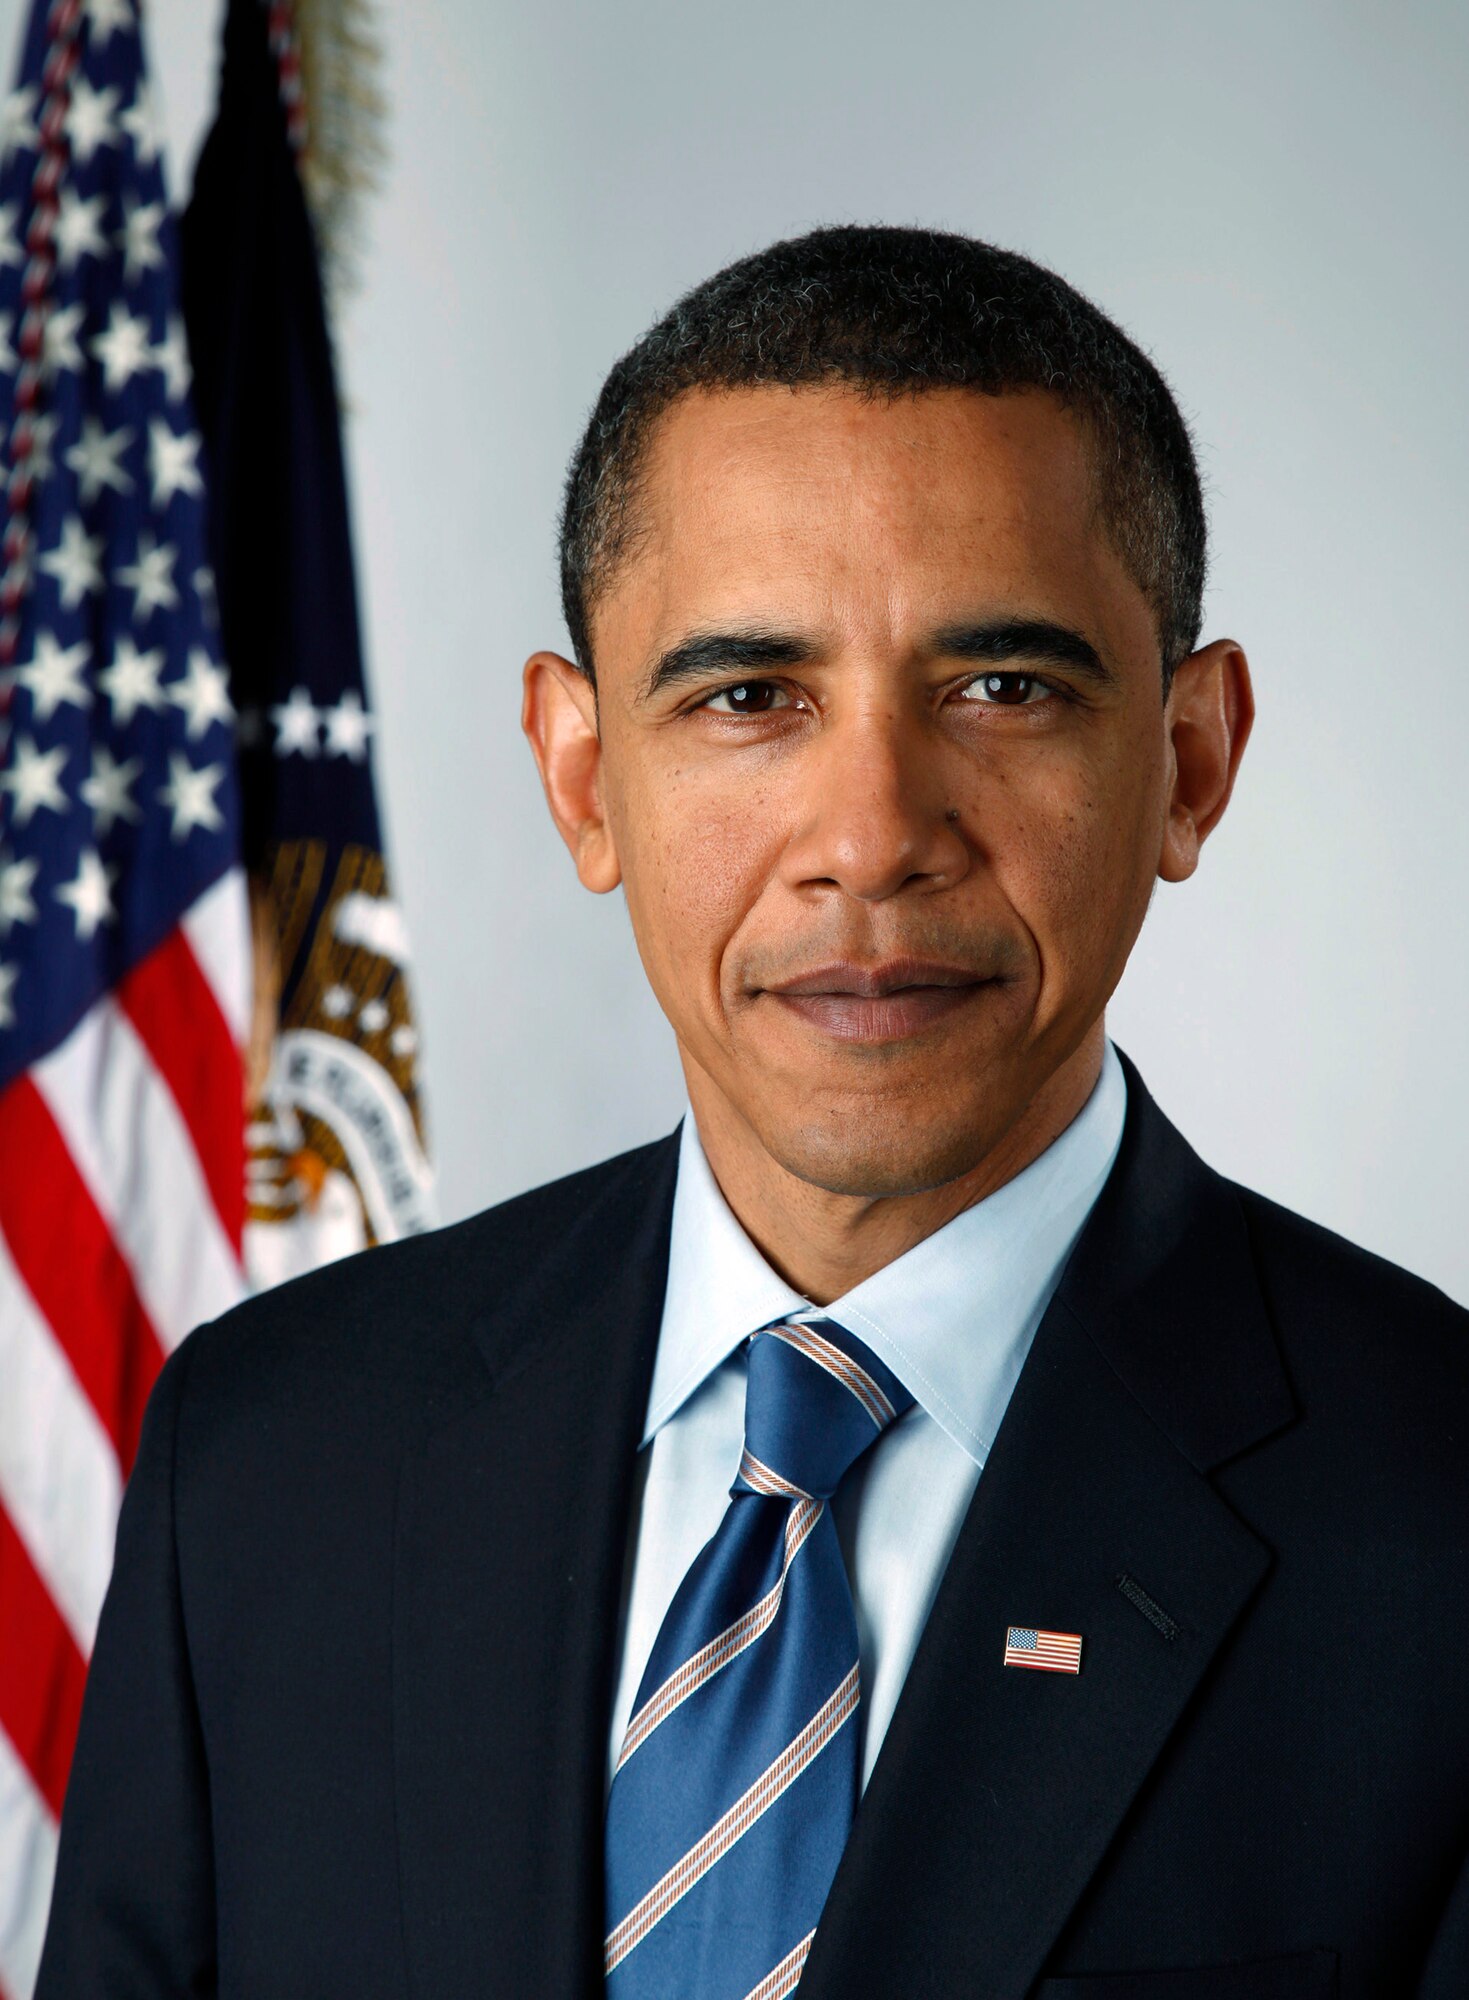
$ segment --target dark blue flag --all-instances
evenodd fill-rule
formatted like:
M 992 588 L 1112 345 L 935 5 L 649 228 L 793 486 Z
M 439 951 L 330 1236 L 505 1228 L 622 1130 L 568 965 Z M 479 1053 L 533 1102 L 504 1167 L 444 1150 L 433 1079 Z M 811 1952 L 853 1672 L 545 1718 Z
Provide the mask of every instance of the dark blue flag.
M 417 1038 L 407 999 L 404 929 L 384 865 L 372 767 L 373 719 L 365 689 L 336 385 L 316 244 L 302 184 L 301 149 L 310 145 L 310 105 L 302 103 L 288 8 L 234 0 L 227 14 L 219 114 L 204 148 L 183 226 L 184 302 L 210 491 L 212 544 L 225 652 L 240 719 L 245 852 L 256 894 L 257 992 L 278 994 L 268 1059 L 261 1034 L 246 1262 L 265 1281 L 353 1247 L 425 1228 L 431 1215 L 417 1076 Z

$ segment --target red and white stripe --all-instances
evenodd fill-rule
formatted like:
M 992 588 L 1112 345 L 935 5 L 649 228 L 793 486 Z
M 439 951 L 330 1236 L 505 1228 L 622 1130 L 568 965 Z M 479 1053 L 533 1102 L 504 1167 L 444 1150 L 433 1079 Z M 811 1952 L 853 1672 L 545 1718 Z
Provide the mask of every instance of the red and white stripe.
M 774 1585 L 752 1608 L 681 1666 L 655 1692 L 630 1721 L 618 1758 L 617 1770 L 677 1708 L 710 1679 L 734 1661 L 768 1629 L 778 1614 L 792 1563 L 822 1516 L 824 1503 L 805 1498 L 792 1508 L 786 1522 L 782 1568 Z
M 604 1946 L 604 1971 L 607 1976 L 796 1781 L 856 1711 L 860 1699 L 859 1668 L 855 1663 L 829 1698 L 800 1733 L 696 1845 L 686 1853 L 608 1935 Z
M 243 1049 L 249 992 L 248 918 L 243 874 L 234 869 L 195 903 L 179 926 L 77 1025 L 65 1041 L 0 1093 L 0 1586 L 0 1993 L 21 2000 L 34 1985 L 56 1851 L 56 1830 L 73 1747 L 85 1672 L 110 1571 L 121 1492 L 135 1457 L 145 1400 L 165 1357 L 194 1326 L 217 1315 L 242 1297 L 241 1235 L 244 1215 Z
M 769 1335 L 786 1343 L 822 1367 L 846 1388 L 860 1403 L 879 1431 L 895 1419 L 896 1412 L 893 1404 L 876 1380 L 841 1348 L 809 1326 L 797 1323 L 784 1323 L 768 1328 Z
M 783 2000 L 794 1991 L 802 1975 L 815 1935 L 814 1929 L 746 1996 L 746 2000 Z
M 765 1497 L 775 1497 L 796 1500 L 811 1500 L 810 1495 L 775 1471 L 752 1453 L 747 1446 L 743 1449 L 738 1474 L 753 1491 Z

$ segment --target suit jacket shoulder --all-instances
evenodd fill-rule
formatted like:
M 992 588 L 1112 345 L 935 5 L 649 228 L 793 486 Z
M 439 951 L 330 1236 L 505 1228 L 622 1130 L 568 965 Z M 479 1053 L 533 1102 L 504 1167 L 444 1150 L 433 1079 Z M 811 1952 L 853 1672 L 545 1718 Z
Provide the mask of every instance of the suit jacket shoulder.
M 1386 1443 L 1396 1425 L 1411 1417 L 1420 1421 L 1422 1446 L 1444 1431 L 1457 1431 L 1460 1447 L 1454 1463 L 1469 1470 L 1469 1455 L 1461 1451 L 1469 1409 L 1469 1312 L 1432 1283 L 1255 1192 L 1237 1188 L 1267 1308 L 1285 1340 L 1289 1359 L 1337 1416 L 1344 1415 L 1348 1396 L 1359 1410 L 1362 1423 Z
M 1343 1333 L 1368 1340 L 1386 1337 L 1391 1353 L 1404 1360 L 1412 1349 L 1433 1350 L 1447 1367 L 1462 1374 L 1469 1365 L 1469 1312 L 1425 1279 L 1252 1190 L 1231 1183 L 1245 1214 L 1263 1285 L 1282 1311 L 1313 1317 L 1329 1316 Z
M 619 1260 L 635 1223 L 670 1182 L 678 1144 L 672 1135 L 528 1191 L 435 1232 L 363 1251 L 276 1287 L 192 1333 L 171 1366 L 188 1371 L 190 1402 L 216 1395 L 237 1410 L 297 1398 L 308 1383 L 334 1382 L 340 1390 L 433 1402 L 437 1390 L 459 1391 L 468 1381 L 513 1367 L 520 1333 L 535 1332 L 515 1311 L 520 1296 L 596 1285 L 599 1273 Z
M 1310 1419 L 1286 1440 L 1278 1459 L 1305 1476 L 1319 1533 L 1385 1557 L 1389 1545 L 1399 1549 L 1403 1562 L 1461 1560 L 1469 1503 L 1469 1313 L 1427 1281 L 1258 1194 L 1237 1188 L 1264 1301 L 1297 1402 Z
M 597 1729 L 617 1585 L 606 1551 L 583 1564 L 575 1542 L 589 1527 L 619 1536 L 662 1280 L 676 1141 L 665 1140 L 512 1200 L 462 1224 L 342 1261 L 253 1300 L 189 1335 L 155 1385 L 126 1502 L 74 1760 L 41 1992 L 47 2000 L 126 1992 L 402 1995 L 401 1870 L 438 1847 L 413 1821 L 417 1773 L 427 1812 L 458 1809 L 464 1775 L 489 1822 L 453 1832 L 482 1865 L 535 1790 L 580 1808 L 586 1737 Z M 582 1635 L 574 1664 L 546 1672 L 538 1648 L 566 1650 L 568 1631 Z M 465 1739 L 515 1768 L 495 1776 L 476 1763 Z M 592 1848 L 587 1831 L 550 1849 L 579 1859 Z M 582 1924 L 560 1921 L 566 1950 L 583 1951 Z M 479 1907 L 485 1880 L 477 1871 L 462 1884 Z M 451 1946 L 476 1936 L 469 1920 L 448 1930 Z M 539 1742 L 534 1784 L 520 1761 Z M 572 1992 L 572 1982 L 549 1976 L 543 1991 Z M 531 1899 L 505 1888 L 507 1914 Z M 436 1974 L 415 1991 L 450 1991 Z M 561 1764 L 545 1747 L 567 1734 Z M 577 1479 L 605 1504 L 584 1505 Z

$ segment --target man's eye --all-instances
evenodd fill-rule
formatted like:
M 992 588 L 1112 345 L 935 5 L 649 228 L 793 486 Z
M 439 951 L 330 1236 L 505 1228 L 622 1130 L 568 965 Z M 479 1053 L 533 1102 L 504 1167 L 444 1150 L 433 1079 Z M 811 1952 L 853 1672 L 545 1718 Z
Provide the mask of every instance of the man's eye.
M 978 676 L 961 690 L 961 698 L 983 705 L 1018 706 L 1034 703 L 1052 692 L 1048 682 L 1017 672 L 994 672 Z
M 776 682 L 766 680 L 744 682 L 721 689 L 698 705 L 718 713 L 742 715 L 754 715 L 764 713 L 777 706 L 787 705 L 786 691 Z

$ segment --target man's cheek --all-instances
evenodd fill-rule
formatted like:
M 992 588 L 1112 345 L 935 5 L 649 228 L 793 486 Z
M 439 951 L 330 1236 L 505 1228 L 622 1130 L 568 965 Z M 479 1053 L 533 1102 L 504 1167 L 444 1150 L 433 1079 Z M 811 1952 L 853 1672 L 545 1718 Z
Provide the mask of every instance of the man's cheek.
M 688 794 L 678 811 L 665 813 L 654 835 L 663 923 L 677 937 L 681 952 L 700 954 L 717 953 L 754 904 L 760 900 L 778 863 L 778 841 L 772 837 L 772 821 L 755 800 L 734 805 L 722 798 L 710 798 L 707 792 Z
M 1135 900 L 1136 863 L 1132 843 L 1108 815 L 1079 793 L 1058 808 L 1017 816 L 1002 851 L 995 853 L 995 870 L 1002 892 L 1034 940 L 1040 958 L 1042 1014 L 1061 1011 L 1078 993 L 1091 990 L 1102 969 L 1116 954 L 1119 915 Z
M 717 1003 L 720 966 L 726 942 L 741 920 L 741 881 L 736 856 L 723 846 L 716 831 L 675 818 L 644 825 L 626 873 L 625 890 L 628 910 L 641 953 L 664 1008 L 681 1032 L 692 1016 L 707 1014 Z

